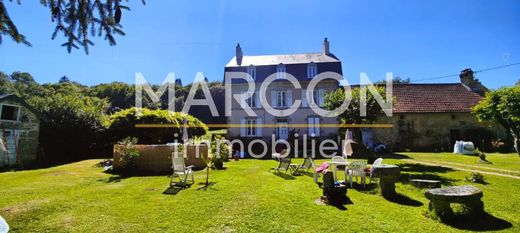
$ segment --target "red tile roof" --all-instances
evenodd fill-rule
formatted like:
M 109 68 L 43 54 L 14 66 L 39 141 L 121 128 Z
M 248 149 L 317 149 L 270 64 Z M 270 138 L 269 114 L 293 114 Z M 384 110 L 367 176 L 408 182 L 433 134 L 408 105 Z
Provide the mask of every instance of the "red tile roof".
M 483 97 L 467 89 L 466 87 L 459 83 L 453 83 L 451 84 L 397 84 L 393 86 L 393 93 L 396 99 L 396 102 L 394 106 L 394 113 L 427 113 L 450 112 L 470 112 L 472 107 L 476 105 Z

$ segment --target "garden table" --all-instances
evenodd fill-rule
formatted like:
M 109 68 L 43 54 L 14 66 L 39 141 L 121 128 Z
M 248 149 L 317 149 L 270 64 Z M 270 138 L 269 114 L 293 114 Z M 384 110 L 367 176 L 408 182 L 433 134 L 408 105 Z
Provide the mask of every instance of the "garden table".
M 388 198 L 392 198 L 396 196 L 395 185 L 395 183 L 400 174 L 400 169 L 397 165 L 381 164 L 382 165 L 378 165 L 372 166 L 373 172 L 373 176 L 379 178 L 379 184 L 383 197 Z
M 341 161 L 328 161 L 329 165 L 332 166 L 333 176 L 335 180 L 337 176 L 336 175 L 337 171 L 335 170 L 337 170 L 337 166 L 344 166 L 346 167 L 350 165 L 351 163 L 352 162 L 344 161 L 345 162 Z M 346 177 L 346 174 L 345 175 Z
M 469 210 L 468 214 L 481 214 L 484 210 L 484 205 L 481 199 L 483 196 L 483 192 L 479 188 L 469 185 L 463 186 L 454 186 L 443 188 L 430 189 L 425 193 L 425 197 L 430 200 L 429 206 L 429 210 L 434 212 L 438 217 L 444 218 L 448 218 L 453 217 L 453 211 L 450 206 L 450 203 L 459 203 L 465 205 Z

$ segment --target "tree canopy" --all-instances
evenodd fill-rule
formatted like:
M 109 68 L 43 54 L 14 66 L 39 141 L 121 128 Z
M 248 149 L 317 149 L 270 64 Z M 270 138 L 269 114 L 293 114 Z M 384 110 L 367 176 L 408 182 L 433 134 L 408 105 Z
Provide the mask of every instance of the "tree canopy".
M 40 0 L 41 5 L 45 7 L 50 11 L 51 17 L 51 21 L 56 25 L 51 39 L 55 39 L 60 32 L 66 38 L 66 42 L 61 45 L 67 49 L 70 54 L 72 48 L 79 49 L 81 46 L 88 55 L 90 46 L 94 45 L 90 37 L 103 37 L 111 46 L 116 45 L 115 36 L 119 35 L 123 36 L 125 34 L 120 23 L 122 18 L 122 11 L 131 9 L 122 4 L 124 0 Z M 10 36 L 16 43 L 22 43 L 31 47 L 31 44 L 24 35 L 20 33 L 14 22 L 12 21 L 4 4 L 4 1 L 0 1 L 0 45 L 2 42 L 2 35 Z M 16 3 L 21 4 L 21 0 L 16 0 Z M 140 1 L 145 4 L 144 0 Z
M 519 145 L 520 143 L 519 139 L 520 135 L 520 85 L 516 85 L 511 87 L 506 87 L 493 91 L 487 92 L 485 98 L 477 105 L 473 109 L 474 114 L 475 112 L 477 118 L 481 121 L 488 121 L 495 122 L 503 126 L 512 136 L 519 155 L 520 155 Z
M 395 76 L 397 77 L 394 77 L 392 81 L 393 81 L 393 84 L 411 84 L 411 79 L 409 78 L 402 78 L 399 76 Z M 378 81 L 374 84 L 385 84 L 386 82 L 386 80 L 381 80 L 379 81 Z
M 344 124 L 367 124 L 375 122 L 380 115 L 383 111 L 382 107 L 378 104 L 374 96 L 370 91 L 367 91 L 366 102 L 366 116 L 361 116 L 361 104 L 360 100 L 361 94 L 361 88 L 353 88 L 351 91 L 352 98 L 350 104 L 347 109 L 338 116 L 339 120 Z M 347 95 L 347 94 L 343 88 L 339 88 L 334 91 L 326 95 L 325 100 L 325 108 L 331 110 L 339 108 L 341 106 Z M 380 96 L 384 96 L 386 92 L 384 86 L 375 86 L 376 89 Z M 354 128 L 353 130 L 357 140 L 361 140 L 361 132 L 358 128 Z
M 171 117 L 166 110 L 159 109 L 168 109 L 167 94 L 162 95 L 159 103 L 153 103 L 147 95 L 143 95 L 143 107 L 147 108 L 144 118 L 132 118 L 132 108 L 135 104 L 135 86 L 121 82 L 106 83 L 93 86 L 83 85 L 65 76 L 53 83 L 38 84 L 30 73 L 22 72 L 14 72 L 10 75 L 0 72 L 0 94 L 15 94 L 22 98 L 40 112 L 40 143 L 47 159 L 54 161 L 70 161 L 93 157 L 108 156 L 112 151 L 112 144 L 125 137 L 131 135 L 140 136 L 140 143 L 160 143 L 173 141 L 173 133 L 180 132 L 179 127 L 159 130 L 151 129 L 136 131 L 133 126 L 137 123 L 152 123 L 179 124 L 186 116 L 189 121 L 202 127 L 189 129 L 190 136 L 204 134 L 207 130 L 205 123 L 225 124 L 224 109 L 224 89 L 221 83 L 209 83 L 210 92 L 222 117 L 216 119 L 207 113 L 207 106 L 192 106 L 188 114 L 174 113 Z M 191 85 L 184 86 L 176 86 L 176 110 L 180 112 Z M 153 137 L 142 136 L 140 132 L 150 131 Z M 196 98 L 202 98 L 203 94 L 202 90 L 197 90 Z M 154 90 L 159 89 L 158 85 L 151 85 Z M 125 136 L 124 131 L 129 129 L 130 134 Z
M 382 113 L 382 108 L 377 102 L 374 96 L 367 90 L 367 108 L 367 112 L 366 116 L 361 116 L 360 111 L 361 107 L 360 98 L 361 93 L 360 88 L 353 88 L 351 92 L 352 99 L 346 111 L 343 112 L 338 116 L 341 122 L 345 124 L 359 124 L 372 123 L 376 121 L 378 116 Z M 346 95 L 344 88 L 339 88 L 332 92 L 327 94 L 325 100 L 325 108 L 331 110 L 339 108 L 345 99 Z M 384 96 L 386 92 L 384 87 L 376 86 L 377 92 L 382 96 Z

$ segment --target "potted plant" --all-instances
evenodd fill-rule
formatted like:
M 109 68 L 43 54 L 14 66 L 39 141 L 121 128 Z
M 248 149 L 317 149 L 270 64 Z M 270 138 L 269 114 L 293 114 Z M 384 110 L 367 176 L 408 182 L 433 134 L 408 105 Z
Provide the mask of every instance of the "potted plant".
M 213 165 L 214 168 L 218 170 L 222 170 L 224 167 L 224 162 L 227 162 L 229 159 L 229 145 L 225 143 L 216 143 L 222 138 L 218 135 L 211 143 L 210 147 L 211 151 L 211 161 Z

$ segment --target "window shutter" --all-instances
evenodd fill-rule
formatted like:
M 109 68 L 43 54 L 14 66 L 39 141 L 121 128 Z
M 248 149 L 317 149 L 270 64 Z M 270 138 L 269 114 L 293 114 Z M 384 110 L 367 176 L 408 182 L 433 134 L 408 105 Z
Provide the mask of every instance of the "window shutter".
M 315 132 L 314 132 L 316 136 L 320 136 L 320 130 L 321 132 L 320 123 L 320 118 L 314 118 L 315 120 Z
M 308 121 L 308 136 L 312 136 L 312 135 L 314 132 L 314 125 L 313 118 L 309 118 L 307 119 Z
M 325 94 L 325 90 L 323 89 L 319 89 L 318 92 L 319 97 L 318 98 L 318 106 L 321 106 L 319 107 L 323 106 L 324 102 Z
M 276 91 L 271 91 L 271 106 L 273 107 L 277 107 L 277 95 Z
M 255 92 L 256 101 L 256 105 L 255 107 L 259 108 L 263 106 L 261 105 L 258 91 Z
M 240 100 L 240 106 L 243 110 L 248 104 L 248 99 L 245 99 L 241 97 Z M 246 92 L 242 92 L 241 94 L 246 94 Z
M 289 108 L 292 104 L 292 90 L 287 90 L 287 105 Z
M 302 90 L 302 96 L 301 94 L 302 98 L 301 96 L 302 102 L 302 107 L 308 107 L 308 104 L 306 96 L 306 90 Z
M 245 119 L 241 119 L 240 132 L 240 136 L 242 137 L 246 136 L 245 121 Z
M 256 133 L 257 135 L 255 136 L 262 136 L 262 120 L 261 118 L 257 118 L 257 126 Z

